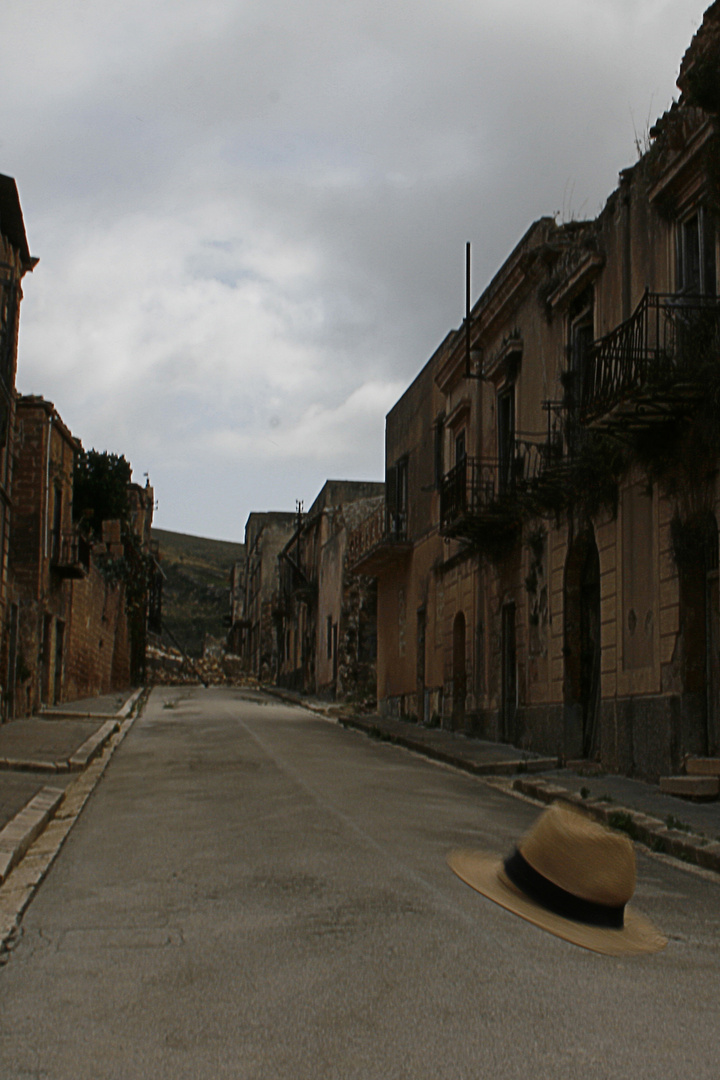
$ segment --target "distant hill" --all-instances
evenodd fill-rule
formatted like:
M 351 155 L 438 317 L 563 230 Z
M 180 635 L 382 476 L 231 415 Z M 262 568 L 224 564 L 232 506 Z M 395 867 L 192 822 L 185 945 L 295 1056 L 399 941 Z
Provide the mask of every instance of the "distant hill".
M 229 575 L 232 565 L 244 555 L 244 545 L 183 534 L 152 528 L 152 538 L 159 543 L 161 566 L 166 577 L 163 587 L 163 621 L 187 652 L 196 656 L 201 654 L 205 634 L 218 638 L 224 638 L 227 632 L 226 616 L 229 612 Z

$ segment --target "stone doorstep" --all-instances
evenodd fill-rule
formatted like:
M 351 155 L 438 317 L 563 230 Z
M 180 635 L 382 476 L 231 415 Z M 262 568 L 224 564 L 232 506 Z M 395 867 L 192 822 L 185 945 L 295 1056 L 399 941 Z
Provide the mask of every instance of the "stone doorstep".
M 69 759 L 68 764 L 71 771 L 78 771 L 86 767 L 92 758 L 96 756 L 113 733 L 118 730 L 119 726 L 117 719 L 110 719 L 85 741 L 81 746 Z
M 449 753 L 448 760 L 462 768 L 466 768 L 477 775 L 502 775 L 506 776 L 525 773 L 544 772 L 557 767 L 557 759 L 512 759 L 484 762 L 474 762 L 470 759 L 466 764 Z
M 717 799 L 720 794 L 720 777 L 713 775 L 682 775 L 676 776 L 660 777 L 659 787 L 660 793 L 691 799 L 697 799 L 712 800 Z
M 565 762 L 565 767 L 571 772 L 584 776 L 595 776 L 602 775 L 604 771 L 600 763 L 583 759 L 569 760 Z
M 711 776 L 720 777 L 720 758 L 692 757 L 687 757 L 685 764 L 685 769 L 686 775 L 693 776 Z
M 45 786 L 26 805 L 0 832 L 0 883 L 4 881 L 10 871 L 20 860 L 31 845 L 35 841 L 57 809 L 65 794 L 63 789 Z

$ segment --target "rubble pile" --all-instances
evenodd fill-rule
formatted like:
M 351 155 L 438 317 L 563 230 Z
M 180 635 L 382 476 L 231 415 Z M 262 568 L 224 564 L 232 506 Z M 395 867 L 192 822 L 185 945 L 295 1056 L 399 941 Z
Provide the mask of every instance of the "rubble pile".
M 175 647 L 163 645 L 149 645 L 146 652 L 146 678 L 149 685 L 197 685 L 204 682 L 210 685 L 228 685 L 254 687 L 258 685 L 257 679 L 243 670 L 242 658 L 228 654 L 207 654 L 200 658 L 193 658 L 189 660 Z

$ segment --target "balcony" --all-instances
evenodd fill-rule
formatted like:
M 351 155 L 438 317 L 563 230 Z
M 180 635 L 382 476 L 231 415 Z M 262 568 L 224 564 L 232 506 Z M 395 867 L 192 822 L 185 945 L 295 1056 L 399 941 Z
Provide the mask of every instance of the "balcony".
M 670 295 L 646 292 L 632 316 L 592 346 L 584 373 L 580 405 L 580 419 L 584 424 L 612 432 L 643 430 L 687 411 L 703 392 L 704 377 L 710 364 L 716 363 L 720 355 L 720 299 L 716 297 Z
M 51 568 L 61 579 L 80 579 L 85 577 L 89 571 L 91 546 L 89 541 L 78 530 L 74 529 L 54 535 L 52 539 L 51 561 Z
M 545 477 L 549 456 L 549 443 L 518 439 L 513 442 L 513 454 L 503 459 L 493 460 L 465 457 L 443 479 L 441 491 L 441 529 L 444 535 L 451 538 L 463 538 L 482 545 L 497 542 L 501 544 L 510 538 L 521 523 L 523 516 L 533 507 L 540 485 Z
M 406 559 L 413 547 L 412 542 L 407 539 L 405 515 L 398 513 L 392 514 L 386 504 L 382 505 L 349 534 L 347 552 L 347 563 L 352 572 L 376 577 Z

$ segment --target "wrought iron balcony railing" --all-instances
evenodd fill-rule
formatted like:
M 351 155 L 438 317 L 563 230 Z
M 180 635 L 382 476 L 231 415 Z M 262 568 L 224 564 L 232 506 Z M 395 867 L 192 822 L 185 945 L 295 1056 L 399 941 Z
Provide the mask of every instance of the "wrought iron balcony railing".
M 668 409 L 681 407 L 702 389 L 702 370 L 707 363 L 720 357 L 720 298 L 651 293 L 647 290 L 632 316 L 592 346 L 582 378 L 580 417 L 585 424 L 601 422 L 616 410 L 626 411 L 639 406 L 645 419 L 654 415 L 667 418 Z
M 442 532 L 448 536 L 476 539 L 494 529 L 504 533 L 519 523 L 525 509 L 529 508 L 554 451 L 550 443 L 519 439 L 513 442 L 513 452 L 504 458 L 493 460 L 470 457 L 463 458 L 445 477 L 442 484 L 440 507 Z
M 348 565 L 353 571 L 371 575 L 379 571 L 396 560 L 405 556 L 412 547 L 412 543 L 407 539 L 407 516 L 405 512 L 391 511 L 387 504 L 382 504 L 348 535 L 347 558 Z

